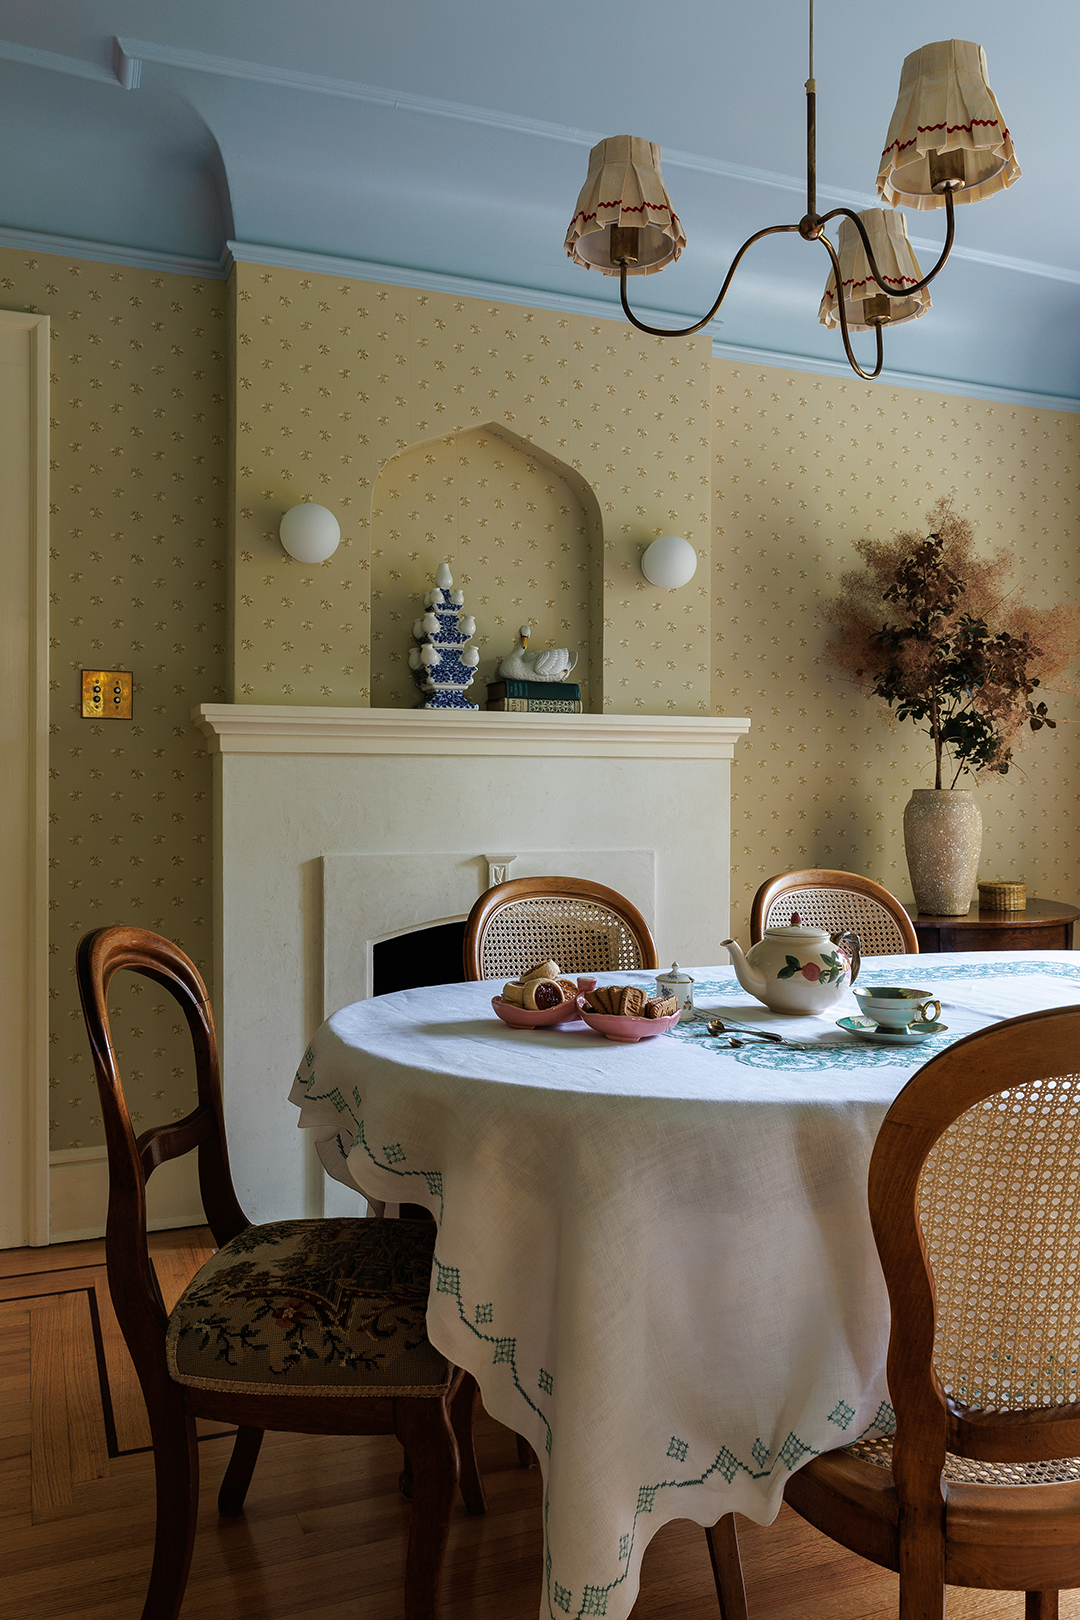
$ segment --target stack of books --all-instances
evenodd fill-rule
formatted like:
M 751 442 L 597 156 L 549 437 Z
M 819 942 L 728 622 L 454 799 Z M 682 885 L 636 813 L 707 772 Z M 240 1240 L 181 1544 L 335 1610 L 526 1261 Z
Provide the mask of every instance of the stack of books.
M 532 681 L 503 679 L 487 685 L 487 710 L 547 713 L 581 713 L 582 709 L 579 684 L 575 683 Z

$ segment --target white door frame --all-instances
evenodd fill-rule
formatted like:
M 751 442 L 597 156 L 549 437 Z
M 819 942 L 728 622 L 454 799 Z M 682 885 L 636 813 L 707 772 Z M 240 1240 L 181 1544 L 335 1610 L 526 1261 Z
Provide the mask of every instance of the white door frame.
M 49 317 L 0 309 L 0 579 L 0 823 L 4 828 L 4 856 L 0 866 L 0 939 L 3 943 L 0 1000 L 7 1082 L 0 1097 L 0 1248 L 48 1243 L 48 583 L 49 552 Z

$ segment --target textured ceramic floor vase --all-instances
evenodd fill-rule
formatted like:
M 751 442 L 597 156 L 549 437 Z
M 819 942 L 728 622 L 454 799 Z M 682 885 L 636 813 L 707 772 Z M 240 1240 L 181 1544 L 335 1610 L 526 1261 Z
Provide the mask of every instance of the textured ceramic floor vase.
M 919 911 L 927 915 L 956 916 L 968 913 L 975 887 L 981 851 L 983 825 L 980 811 L 971 791 L 958 789 L 915 789 L 905 809 L 903 821 L 905 846 L 914 898 Z

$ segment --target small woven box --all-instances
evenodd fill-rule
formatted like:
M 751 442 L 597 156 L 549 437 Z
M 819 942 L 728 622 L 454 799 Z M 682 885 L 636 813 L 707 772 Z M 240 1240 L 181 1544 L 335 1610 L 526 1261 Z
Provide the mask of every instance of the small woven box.
M 1020 882 L 1000 880 L 996 881 L 979 881 L 977 885 L 980 909 L 995 911 L 1017 911 L 1026 909 L 1027 893 L 1027 884 Z

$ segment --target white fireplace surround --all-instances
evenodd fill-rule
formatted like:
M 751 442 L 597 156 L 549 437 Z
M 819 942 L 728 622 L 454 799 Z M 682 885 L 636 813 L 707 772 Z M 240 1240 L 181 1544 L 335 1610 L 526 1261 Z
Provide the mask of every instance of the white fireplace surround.
M 293 1072 L 313 1029 L 337 1007 L 371 994 L 372 947 L 386 937 L 465 917 L 497 866 L 511 877 L 552 874 L 591 877 L 627 895 L 653 928 L 661 962 L 715 962 L 729 923 L 730 772 L 735 742 L 750 729 L 746 719 L 488 713 L 205 704 L 194 712 L 215 757 L 215 992 L 232 1163 L 241 1201 L 254 1220 L 358 1211 L 361 1206 L 325 1175 L 298 1128 L 287 1094 Z

